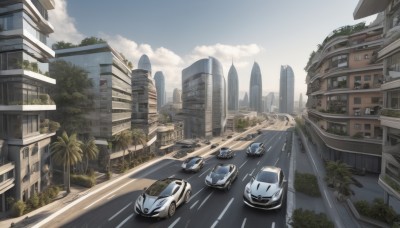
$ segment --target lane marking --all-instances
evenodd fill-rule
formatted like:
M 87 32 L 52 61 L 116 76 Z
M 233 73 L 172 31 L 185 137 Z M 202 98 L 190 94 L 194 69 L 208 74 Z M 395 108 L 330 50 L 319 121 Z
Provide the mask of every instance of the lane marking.
M 270 151 L 271 147 L 271 145 L 267 151 L 268 153 Z
M 247 218 L 244 218 L 243 222 L 242 223 L 241 228 L 244 228 L 246 223 Z
M 242 180 L 242 182 L 245 180 L 248 175 L 247 173 Z
M 253 174 L 255 170 L 254 168 L 250 174 L 249 173 L 250 176 L 253 175 Z
M 203 190 L 204 190 L 205 187 L 203 187 L 203 188 L 198 191 L 198 192 L 191 196 L 189 200 L 187 201 L 190 202 L 191 200 L 192 199 Z
M 212 167 L 209 168 L 198 176 L 199 177 L 200 177 L 210 170 L 211 168 Z
M 246 161 L 242 163 L 242 164 L 239 168 L 239 169 L 242 168 L 245 163 L 247 163 L 248 160 L 246 160 Z
M 221 213 L 218 218 L 213 224 L 211 227 L 212 228 L 214 228 L 222 218 L 232 203 L 234 199 L 235 198 L 231 198 L 231 199 L 224 209 Z
M 271 228 L 275 228 L 275 222 L 272 222 Z
M 275 167 L 277 163 L 278 163 L 279 159 L 280 158 L 278 158 L 274 165 Z
M 258 166 L 261 161 L 260 159 L 257 163 Z
M 181 218 L 180 216 L 179 218 L 178 218 L 169 226 L 168 227 L 168 228 L 172 228 L 178 223 Z
M 203 201 L 200 205 L 197 210 L 199 210 L 210 197 L 213 193 L 212 191 Z
M 115 195 L 115 194 L 107 198 L 108 200 L 114 197 Z
M 170 178 L 176 177 L 175 176 L 175 174 L 174 174 L 169 177 Z
M 110 221 L 113 219 L 124 210 L 132 204 L 132 202 L 128 204 L 123 208 L 111 217 L 107 220 Z
M 198 200 L 189 208 L 191 209 L 200 201 Z
M 330 201 L 328 197 L 325 189 L 324 188 L 324 193 L 327 200 L 330 208 L 332 208 Z
M 126 183 L 114 190 L 115 191 L 110 192 L 97 200 L 92 203 L 84 208 L 85 210 L 98 202 L 103 199 L 107 197 L 117 191 L 124 187 L 132 182 L 136 180 L 137 179 L 132 179 L 132 180 Z
M 123 226 L 129 219 L 133 217 L 133 214 L 132 214 L 129 216 L 119 224 L 116 228 L 119 228 Z

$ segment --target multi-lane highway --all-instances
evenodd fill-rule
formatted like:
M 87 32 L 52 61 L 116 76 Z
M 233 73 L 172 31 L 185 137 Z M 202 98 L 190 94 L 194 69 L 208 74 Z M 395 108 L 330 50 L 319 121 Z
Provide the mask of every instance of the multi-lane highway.
M 287 180 L 289 171 L 289 154 L 281 151 L 286 139 L 285 123 L 278 120 L 276 124 L 263 129 L 261 134 L 251 141 L 236 141 L 226 142 L 225 146 L 229 146 L 234 150 L 236 155 L 233 159 L 225 160 L 217 160 L 213 154 L 205 155 L 206 164 L 199 173 L 185 173 L 181 171 L 182 160 L 168 159 L 163 159 L 154 164 L 119 181 L 91 196 L 86 198 L 42 226 L 45 227 L 192 227 L 285 227 L 286 200 L 281 209 L 273 211 L 266 211 L 250 208 L 243 203 L 243 193 L 245 186 L 250 180 L 251 176 L 256 174 L 262 166 L 277 166 L 282 168 Z M 176 177 L 188 180 L 192 186 L 192 195 L 188 203 L 178 208 L 175 215 L 169 219 L 158 219 L 144 218 L 134 213 L 135 200 L 143 190 L 153 182 L 166 177 Z M 206 187 L 204 180 L 211 168 L 220 163 L 234 163 L 239 169 L 239 175 L 229 191 L 223 191 Z M 247 157 L 245 152 L 247 147 L 252 141 L 264 142 L 266 146 L 266 153 L 261 157 Z

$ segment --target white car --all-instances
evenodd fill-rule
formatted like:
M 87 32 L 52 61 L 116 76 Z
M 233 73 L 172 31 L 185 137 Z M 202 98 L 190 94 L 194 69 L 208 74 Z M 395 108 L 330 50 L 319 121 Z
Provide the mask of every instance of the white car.
M 258 173 L 255 177 L 252 177 L 251 181 L 246 185 L 243 198 L 245 204 L 251 207 L 265 210 L 269 210 L 281 208 L 285 193 L 284 187 L 286 182 L 282 169 L 277 167 L 269 166 L 264 166 Z
M 205 184 L 210 187 L 221 189 L 230 190 L 232 184 L 236 179 L 238 175 L 238 170 L 236 166 L 232 164 L 217 164 L 206 177 L 205 180 Z
M 191 185 L 186 181 L 182 179 L 174 178 L 166 178 L 155 182 L 142 193 L 137 199 L 135 205 L 135 213 L 145 217 L 153 217 L 166 218 L 172 217 L 175 213 L 177 207 L 185 203 L 190 199 L 191 193 Z

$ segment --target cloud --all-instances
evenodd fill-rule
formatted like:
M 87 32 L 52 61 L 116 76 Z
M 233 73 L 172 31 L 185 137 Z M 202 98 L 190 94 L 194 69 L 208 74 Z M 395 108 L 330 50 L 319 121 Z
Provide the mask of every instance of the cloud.
M 63 41 L 73 43 L 79 43 L 85 36 L 78 31 L 75 26 L 75 22 L 73 18 L 68 15 L 67 10 L 67 4 L 65 0 L 55 0 L 55 9 L 49 11 L 49 19 L 54 28 L 54 33 L 50 34 L 50 41 L 49 39 L 50 44 L 59 41 Z

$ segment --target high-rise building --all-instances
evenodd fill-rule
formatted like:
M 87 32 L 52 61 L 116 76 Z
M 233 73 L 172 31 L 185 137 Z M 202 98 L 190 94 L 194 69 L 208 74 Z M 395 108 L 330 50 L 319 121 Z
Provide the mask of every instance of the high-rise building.
M 303 108 L 303 97 L 302 93 L 300 93 L 299 100 L 299 111 L 301 112 Z
M 249 99 L 248 94 L 246 91 L 242 101 L 241 102 L 241 107 L 245 107 L 248 108 L 249 106 Z
M 146 135 L 147 141 L 147 146 L 151 152 L 155 152 L 155 142 L 157 138 L 157 127 L 158 123 L 157 108 L 157 94 L 156 90 L 155 83 L 151 75 L 151 65 L 148 56 L 144 55 L 140 58 L 138 66 L 140 68 L 132 71 L 132 128 L 142 129 Z
M 0 178 L 0 212 L 7 211 L 6 198 L 12 197 L 17 200 L 27 201 L 34 193 L 40 192 L 50 184 L 49 177 L 50 153 L 49 149 L 50 139 L 55 133 L 48 130 L 45 125 L 49 123 L 47 112 L 56 110 L 56 106 L 48 94 L 48 89 L 57 82 L 48 76 L 48 59 L 54 57 L 54 51 L 47 46 L 48 35 L 53 32 L 53 28 L 48 19 L 48 10 L 55 9 L 54 1 L 50 0 L 33 1 L 23 0 L 11 0 L 7 1 L 0 1 L 0 76 Z
M 314 143 L 318 146 L 318 151 L 325 160 L 341 161 L 358 170 L 374 172 L 381 172 L 382 133 L 379 117 L 382 101 L 381 86 L 383 79 L 382 71 L 383 67 L 382 63 L 376 60 L 376 54 L 383 44 L 383 25 L 377 21 L 367 26 L 362 23 L 352 26 L 347 26 L 334 30 L 323 42 L 317 51 L 312 53 L 306 67 L 307 75 L 306 81 L 308 85 L 307 92 L 308 97 L 307 106 L 308 110 L 307 115 L 303 115 L 308 130 Z
M 379 14 L 378 17 L 383 17 L 384 23 L 384 33 L 383 37 L 385 37 L 382 48 L 378 50 L 376 55 L 371 57 L 383 62 L 383 78 L 378 82 L 383 82 L 380 88 L 383 95 L 382 109 L 380 115 L 381 126 L 383 131 L 382 138 L 382 159 L 379 179 L 378 183 L 384 190 L 385 194 L 384 199 L 387 204 L 389 200 L 389 195 L 395 197 L 395 199 L 400 200 L 400 194 L 397 186 L 400 186 L 400 175 L 398 171 L 400 168 L 400 82 L 400 49 L 398 36 L 400 36 L 400 12 L 397 0 L 381 1 L 370 1 L 360 0 L 354 12 L 354 18 L 357 19 L 372 15 L 376 13 L 384 12 L 384 14 Z
M 227 115 L 226 94 L 226 88 L 222 65 L 218 60 L 212 57 L 199 60 L 194 63 L 182 71 L 182 111 L 185 119 L 184 126 L 184 132 L 185 138 L 198 138 L 196 137 L 209 138 L 221 135 L 225 131 L 225 127 Z
M 165 89 L 165 80 L 163 72 L 159 71 L 157 71 L 154 76 L 155 83 L 157 92 L 157 111 L 160 111 L 161 107 L 166 104 Z
M 254 62 L 251 73 L 250 81 L 249 96 L 249 109 L 252 111 L 256 111 L 259 113 L 263 112 L 262 111 L 262 77 L 261 73 L 260 68 L 257 62 Z
M 293 113 L 294 103 L 294 75 L 293 71 L 291 67 L 287 65 L 283 66 L 281 66 L 280 77 L 280 81 L 279 102 L 279 112 L 282 113 L 286 113 L 291 114 Z
M 228 77 L 228 110 L 230 110 L 235 111 L 239 109 L 239 90 L 238 77 L 236 69 L 233 64 L 232 64 L 229 70 Z
M 176 104 L 182 103 L 182 90 L 175 88 L 173 92 L 173 103 Z
M 275 93 L 271 92 L 266 96 L 266 110 L 264 111 L 269 112 L 273 112 L 273 108 L 275 97 L 274 98 L 274 94 Z

